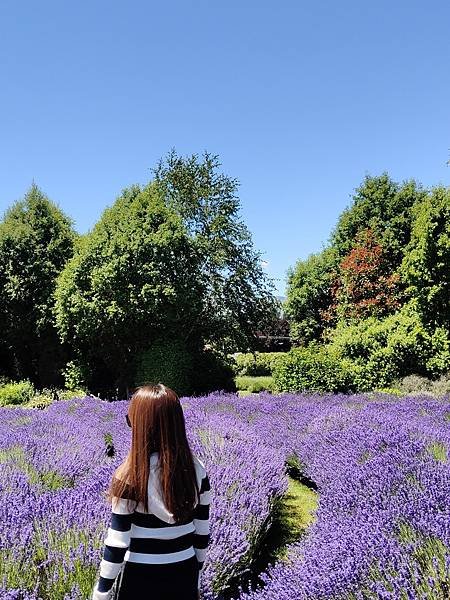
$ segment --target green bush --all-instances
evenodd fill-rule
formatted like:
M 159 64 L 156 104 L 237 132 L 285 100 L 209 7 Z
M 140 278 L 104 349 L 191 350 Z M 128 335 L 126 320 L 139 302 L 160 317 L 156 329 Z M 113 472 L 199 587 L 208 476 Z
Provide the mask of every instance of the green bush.
M 277 363 L 285 354 L 284 352 L 256 352 L 254 353 L 238 353 L 233 356 L 233 369 L 236 376 L 271 376 Z
M 255 377 L 249 376 L 237 376 L 235 379 L 236 386 L 239 391 L 247 391 L 252 393 L 256 393 L 264 391 L 268 391 L 272 392 L 275 388 L 274 380 L 272 376 L 259 376 Z
M 24 404 L 24 408 L 43 409 L 52 404 L 53 400 L 52 396 L 45 393 L 41 393 L 34 396 L 31 400 Z
M 181 340 L 156 340 L 147 350 L 142 353 L 138 359 L 136 368 L 135 381 L 136 387 L 148 383 L 162 383 L 173 389 L 179 395 L 189 395 L 192 391 L 193 362 L 192 356 Z
M 204 394 L 209 392 L 221 390 L 228 391 L 236 391 L 236 388 L 233 377 L 233 370 L 230 362 L 218 354 L 210 350 L 205 350 L 193 354 L 193 375 L 192 386 L 194 394 Z
M 0 387 L 0 406 L 11 405 L 21 405 L 31 400 L 34 395 L 35 391 L 32 383 L 24 379 L 23 381 L 7 383 Z
M 70 400 L 74 398 L 84 398 L 87 394 L 88 392 L 84 389 L 65 389 L 61 390 L 57 390 L 58 399 L 61 400 Z
M 217 354 L 208 349 L 202 351 L 189 349 L 179 340 L 171 341 L 159 340 L 140 356 L 137 365 L 135 380 L 135 385 L 142 385 L 146 383 L 163 383 L 176 391 L 179 396 L 185 396 L 193 394 L 201 394 L 219 390 L 236 391 L 233 379 L 233 372 L 230 365 Z
M 397 388 L 393 387 L 382 387 L 384 388 L 380 388 L 373 390 L 376 392 L 380 392 L 391 395 L 401 397 L 403 394 L 403 392 Z
M 68 390 L 78 390 L 83 389 L 84 385 L 86 384 L 87 376 L 85 369 L 74 361 L 67 362 L 66 368 L 62 372 L 63 378 L 64 376 L 65 388 Z
M 292 349 L 277 363 L 273 373 L 275 387 L 277 391 L 295 392 L 302 391 L 335 392 L 352 391 L 352 373 L 350 369 L 351 364 L 347 361 L 342 361 L 339 357 L 327 352 L 326 348 L 317 344 L 312 344 L 306 347 Z
M 397 312 L 381 320 L 371 317 L 349 325 L 339 324 L 329 337 L 328 351 L 351 361 L 350 369 L 353 379 L 353 387 L 360 391 L 389 386 L 392 381 L 411 374 L 435 378 L 446 370 L 450 361 L 450 335 L 442 328 L 437 328 L 433 331 L 428 330 L 421 321 L 413 302 L 408 302 Z

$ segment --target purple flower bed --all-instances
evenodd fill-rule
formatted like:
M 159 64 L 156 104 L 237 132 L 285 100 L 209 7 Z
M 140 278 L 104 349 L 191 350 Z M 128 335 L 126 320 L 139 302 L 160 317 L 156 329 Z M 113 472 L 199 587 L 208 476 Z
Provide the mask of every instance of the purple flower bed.
M 230 394 L 214 394 L 204 398 L 182 398 L 191 447 L 206 463 L 213 491 L 211 510 L 211 544 L 205 565 L 203 598 L 217 600 L 238 577 L 245 578 L 261 548 L 261 541 L 272 520 L 274 501 L 287 490 L 286 460 L 296 464 L 318 486 L 319 504 L 316 519 L 306 536 L 288 548 L 288 559 L 274 564 L 261 575 L 265 587 L 249 592 L 235 592 L 235 600 L 356 599 L 374 598 L 446 600 L 450 595 L 450 470 L 448 456 L 450 444 L 450 399 L 408 398 L 305 394 L 238 398 Z M 114 468 L 123 460 L 129 445 L 129 431 L 125 423 L 126 401 L 111 403 L 89 398 L 57 403 L 44 410 L 0 409 L 0 600 L 82 600 L 88 597 L 98 569 L 110 509 L 103 495 Z M 105 455 L 105 440 L 111 435 L 116 453 L 112 459 Z
M 111 403 L 88 398 L 56 403 L 44 411 L 0 408 L 0 599 L 80 600 L 89 597 L 100 562 L 104 539 L 109 522 L 110 508 L 103 495 L 114 470 L 123 459 L 129 447 L 130 434 L 125 422 L 127 401 Z M 185 414 L 191 447 L 206 463 L 214 493 L 214 499 L 211 509 L 211 545 L 204 575 L 206 599 L 215 598 L 218 592 L 225 589 L 232 578 L 244 573 L 249 566 L 260 537 L 270 524 L 273 500 L 285 491 L 288 482 L 283 472 L 284 454 L 267 446 L 259 447 L 257 437 L 252 428 L 242 423 L 235 414 L 209 415 L 187 406 Z M 105 436 L 111 436 L 116 453 L 112 459 L 105 455 Z

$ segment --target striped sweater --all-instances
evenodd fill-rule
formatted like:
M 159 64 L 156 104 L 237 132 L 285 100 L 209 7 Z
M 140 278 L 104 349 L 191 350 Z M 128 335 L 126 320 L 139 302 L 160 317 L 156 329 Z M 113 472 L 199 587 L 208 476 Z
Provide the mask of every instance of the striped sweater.
M 104 543 L 103 557 L 100 564 L 100 571 L 92 595 L 92 600 L 110 600 L 113 585 L 125 561 L 150 564 L 160 564 L 186 560 L 196 555 L 199 565 L 198 586 L 200 590 L 200 576 L 203 567 L 210 538 L 209 529 L 210 485 L 205 465 L 193 454 L 195 470 L 200 490 L 200 500 L 195 506 L 192 520 L 186 524 L 176 525 L 172 513 L 168 512 L 163 501 L 158 474 L 158 452 L 150 454 L 150 470 L 148 482 L 148 512 L 146 512 L 142 503 L 130 502 L 130 509 L 125 498 L 113 498 L 110 524 Z

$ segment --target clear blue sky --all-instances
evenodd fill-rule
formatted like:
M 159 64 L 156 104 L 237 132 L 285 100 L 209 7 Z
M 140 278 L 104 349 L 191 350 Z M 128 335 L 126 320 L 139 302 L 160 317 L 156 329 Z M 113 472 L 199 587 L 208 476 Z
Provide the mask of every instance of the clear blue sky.
M 86 232 L 126 185 L 150 180 L 152 166 L 174 146 L 180 154 L 209 151 L 220 155 L 223 171 L 241 180 L 242 214 L 267 262 L 267 272 L 278 279 L 278 292 L 283 293 L 287 267 L 324 246 L 340 212 L 350 203 L 350 195 L 367 173 L 375 175 L 387 170 L 396 181 L 413 177 L 427 186 L 450 181 L 450 126 L 450 4 L 447 0 L 303 1 L 228 0 L 224 2 L 184 0 L 162 2 L 105 0 L 49 1 L 3 0 L 0 5 L 0 212 L 23 195 L 33 180 L 74 219 L 78 231 Z

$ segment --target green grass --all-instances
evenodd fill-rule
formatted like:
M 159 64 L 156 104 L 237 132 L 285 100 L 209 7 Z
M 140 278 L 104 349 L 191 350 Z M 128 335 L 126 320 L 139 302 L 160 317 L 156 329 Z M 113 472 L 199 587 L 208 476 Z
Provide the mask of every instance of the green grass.
M 295 477 L 288 476 L 288 488 L 282 496 L 274 500 L 271 517 L 266 531 L 255 539 L 251 557 L 242 565 L 248 573 L 243 578 L 238 566 L 234 574 L 230 579 L 229 575 L 218 576 L 212 587 L 217 592 L 223 592 L 223 600 L 229 600 L 236 597 L 238 585 L 245 590 L 254 588 L 262 583 L 258 575 L 265 571 L 269 564 L 279 560 L 288 560 L 287 545 L 293 543 L 306 534 L 309 527 L 314 521 L 318 503 L 318 495 L 307 486 L 296 480 L 297 470 L 301 464 L 296 457 L 291 457 L 291 464 L 287 464 L 288 471 L 293 473 Z M 251 566 L 250 573 L 247 571 L 249 559 Z M 218 564 L 216 573 L 220 573 L 220 565 Z
M 299 539 L 307 530 L 314 520 L 318 504 L 318 496 L 315 492 L 303 484 L 289 476 L 288 489 L 282 500 L 277 517 L 278 535 L 278 543 L 275 552 L 276 559 L 285 559 L 287 556 L 286 546 Z

